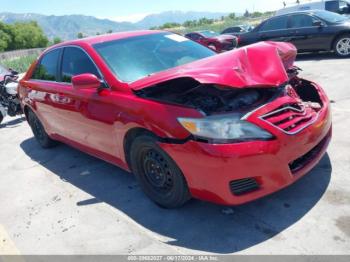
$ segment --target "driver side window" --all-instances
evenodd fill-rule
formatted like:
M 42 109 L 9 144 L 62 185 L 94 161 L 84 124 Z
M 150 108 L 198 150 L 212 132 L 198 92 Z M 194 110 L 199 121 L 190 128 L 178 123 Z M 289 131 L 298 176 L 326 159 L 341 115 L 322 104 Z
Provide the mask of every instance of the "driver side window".
M 80 49 L 75 47 L 66 47 L 64 50 L 62 62 L 62 74 L 61 76 L 62 82 L 71 83 L 72 76 L 88 73 L 94 74 L 96 76 L 100 79 L 102 78 L 96 67 L 86 53 Z

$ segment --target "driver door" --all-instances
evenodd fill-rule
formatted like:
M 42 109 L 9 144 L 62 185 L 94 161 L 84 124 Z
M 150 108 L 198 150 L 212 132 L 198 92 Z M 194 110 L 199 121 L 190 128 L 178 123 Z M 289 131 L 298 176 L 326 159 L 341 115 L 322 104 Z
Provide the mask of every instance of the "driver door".
M 325 50 L 329 48 L 332 37 L 328 35 L 325 31 L 326 25 L 319 19 L 307 14 L 294 14 L 296 15 L 291 15 L 290 20 L 290 27 L 292 35 L 292 39 L 291 42 L 296 46 L 298 50 L 302 51 Z
M 65 47 L 63 51 L 61 63 L 60 78 L 61 86 L 59 92 L 53 100 L 55 101 L 55 108 L 56 118 L 59 119 L 64 127 L 64 137 L 73 142 L 89 148 L 113 155 L 116 155 L 113 138 L 115 116 L 114 109 L 110 95 L 110 91 L 106 89 L 101 93 L 94 89 L 83 89 L 77 90 L 73 88 L 71 81 L 73 76 L 88 73 L 94 74 L 102 81 L 102 75 L 92 60 L 85 51 L 78 47 Z

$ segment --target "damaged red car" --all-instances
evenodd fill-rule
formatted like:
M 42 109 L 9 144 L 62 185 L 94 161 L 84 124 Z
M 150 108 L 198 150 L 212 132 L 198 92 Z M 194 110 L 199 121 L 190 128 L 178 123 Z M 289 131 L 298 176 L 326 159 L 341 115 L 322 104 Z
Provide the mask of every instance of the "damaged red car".
M 141 187 L 147 196 L 159 205 L 170 208 L 179 207 L 192 197 L 225 205 L 237 205 L 265 196 L 286 187 L 302 177 L 316 165 L 324 154 L 331 138 L 332 128 L 329 101 L 324 91 L 318 84 L 298 77 L 298 68 L 293 65 L 296 54 L 295 46 L 287 43 L 263 42 L 220 54 L 181 36 L 167 32 L 157 31 L 139 31 L 107 35 L 61 43 L 46 50 L 31 67 L 19 85 L 19 94 L 26 118 L 39 144 L 45 148 L 55 146 L 58 140 L 134 173 Z

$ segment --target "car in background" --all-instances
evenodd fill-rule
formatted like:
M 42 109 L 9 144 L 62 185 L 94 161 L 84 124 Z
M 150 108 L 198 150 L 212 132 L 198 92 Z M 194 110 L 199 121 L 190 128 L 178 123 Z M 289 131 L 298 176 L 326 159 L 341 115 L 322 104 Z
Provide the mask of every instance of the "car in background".
M 281 9 L 276 12 L 276 15 L 281 15 L 293 12 L 300 11 L 321 10 L 323 10 L 333 12 L 340 14 L 349 14 L 350 12 L 350 5 L 349 1 L 341 0 L 325 0 L 323 1 L 316 1 L 298 4 L 292 5 L 294 6 L 285 7 Z
M 240 35 L 239 40 L 240 47 L 261 41 L 280 41 L 293 43 L 297 48 L 299 52 L 328 51 L 333 51 L 340 57 L 350 57 L 350 21 L 347 17 L 331 12 L 319 10 L 315 10 L 311 11 L 302 11 L 274 17 L 267 19 L 251 31 Z
M 329 100 L 319 84 L 298 77 L 298 70 L 294 65 L 296 50 L 293 45 L 286 43 L 265 42 L 219 54 L 182 36 L 162 31 L 134 31 L 74 40 L 50 47 L 32 65 L 18 87 L 20 99 L 27 120 L 39 145 L 45 148 L 53 147 L 58 140 L 134 173 L 141 187 L 147 196 L 159 205 L 169 208 L 179 207 L 192 197 L 227 205 L 242 204 L 272 193 L 290 185 L 308 173 L 325 154 L 332 133 Z
M 248 32 L 254 29 L 254 27 L 250 25 L 237 25 L 239 26 L 235 26 L 229 27 L 225 29 L 220 33 L 223 34 L 230 34 L 236 36 L 240 35 L 240 34 Z
M 217 52 L 229 51 L 237 47 L 238 43 L 238 40 L 236 36 L 230 35 L 221 35 L 213 31 L 207 30 L 202 30 L 204 31 L 199 31 L 188 33 L 185 36 L 185 37 L 203 45 Z

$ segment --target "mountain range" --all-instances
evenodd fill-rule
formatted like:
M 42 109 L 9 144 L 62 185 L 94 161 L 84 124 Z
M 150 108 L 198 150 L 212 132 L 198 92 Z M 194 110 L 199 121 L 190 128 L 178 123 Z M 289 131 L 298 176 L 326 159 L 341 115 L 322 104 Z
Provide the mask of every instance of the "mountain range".
M 210 19 L 215 19 L 228 14 L 228 13 L 201 12 L 191 11 L 187 12 L 177 11 L 167 11 L 161 13 L 148 15 L 140 21 L 135 23 L 127 22 L 118 22 L 107 19 L 100 19 L 92 16 L 78 15 L 66 15 L 62 16 L 46 15 L 31 13 L 21 13 L 23 14 L 4 12 L 0 13 L 0 21 L 7 23 L 11 23 L 27 21 L 37 21 L 44 31 L 47 36 L 51 39 L 55 37 L 58 37 L 64 40 L 72 39 L 76 38 L 77 34 L 80 32 L 87 36 L 105 33 L 110 30 L 114 32 L 135 30 L 142 29 L 149 29 L 150 27 L 159 26 L 169 22 L 182 23 L 188 20 L 196 20 L 204 17 Z

